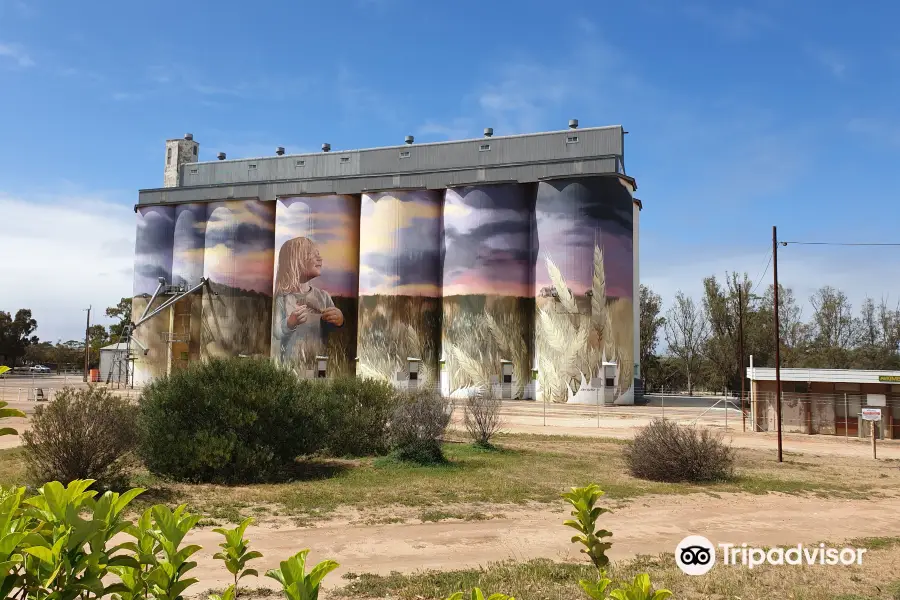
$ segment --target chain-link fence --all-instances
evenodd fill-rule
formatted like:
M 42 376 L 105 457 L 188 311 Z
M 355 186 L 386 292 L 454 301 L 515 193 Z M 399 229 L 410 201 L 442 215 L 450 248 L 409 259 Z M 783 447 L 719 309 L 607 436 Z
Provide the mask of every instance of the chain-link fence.
M 863 418 L 863 408 L 877 409 L 881 418 L 875 421 L 877 437 L 881 439 L 900 439 L 900 395 L 886 395 L 879 398 L 880 405 L 872 406 L 868 395 L 856 393 L 789 393 L 783 392 L 781 406 L 783 432 L 829 435 L 851 438 L 866 438 L 871 436 L 871 422 Z M 751 400 L 752 418 L 756 431 L 775 431 L 777 427 L 777 396 L 775 392 L 758 392 Z

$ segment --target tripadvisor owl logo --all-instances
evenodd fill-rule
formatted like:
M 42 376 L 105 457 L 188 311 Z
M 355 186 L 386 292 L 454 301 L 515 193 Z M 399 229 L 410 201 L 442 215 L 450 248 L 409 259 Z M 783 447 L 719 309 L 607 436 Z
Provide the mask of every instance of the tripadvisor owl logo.
M 691 575 L 701 575 L 705 574 L 714 566 L 716 557 L 714 545 L 705 537 L 696 535 L 692 535 L 683 539 L 677 546 L 675 552 L 676 565 L 686 574 Z

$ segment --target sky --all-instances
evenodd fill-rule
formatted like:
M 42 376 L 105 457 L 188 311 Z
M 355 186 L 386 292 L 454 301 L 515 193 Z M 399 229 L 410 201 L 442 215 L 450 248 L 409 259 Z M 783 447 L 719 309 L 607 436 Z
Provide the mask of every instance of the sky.
M 410 133 L 420 142 L 477 137 L 488 126 L 498 135 L 564 128 L 571 117 L 584 126 L 622 124 L 626 130 L 625 165 L 644 204 L 640 229 L 640 278 L 669 301 L 678 289 L 699 298 L 703 276 L 746 271 L 752 279 L 768 278 L 773 224 L 782 241 L 899 242 L 900 38 L 895 34 L 900 4 L 875 0 L 856 5 L 831 0 L 719 2 L 714 0 L 638 0 L 623 2 L 516 0 L 285 2 L 254 6 L 228 0 L 214 3 L 0 0 L 0 310 L 33 309 L 42 340 L 79 338 L 88 304 L 97 316 L 132 291 L 136 190 L 162 186 L 165 139 L 193 133 L 204 161 L 223 151 L 231 158 L 270 155 L 281 145 L 290 153 L 316 150 L 326 141 L 336 150 L 399 144 Z M 788 246 L 779 250 L 779 278 L 802 300 L 825 283 L 842 288 L 857 306 L 866 295 L 900 302 L 900 247 Z

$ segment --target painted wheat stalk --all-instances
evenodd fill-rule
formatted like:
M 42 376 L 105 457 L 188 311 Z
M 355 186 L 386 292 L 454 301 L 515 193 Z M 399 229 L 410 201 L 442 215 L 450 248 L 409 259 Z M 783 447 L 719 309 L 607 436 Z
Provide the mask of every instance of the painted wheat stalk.
M 549 257 L 545 259 L 549 276 L 557 293 L 560 302 L 564 310 L 571 314 L 578 314 L 578 309 L 574 297 L 571 291 L 568 287 L 560 271 L 553 261 Z

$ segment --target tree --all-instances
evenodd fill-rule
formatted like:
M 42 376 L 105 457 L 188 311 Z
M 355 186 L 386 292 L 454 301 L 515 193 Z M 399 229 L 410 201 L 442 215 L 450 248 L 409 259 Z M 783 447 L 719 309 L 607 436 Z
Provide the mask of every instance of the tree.
M 105 315 L 109 318 L 118 319 L 119 322 L 109 325 L 109 337 L 117 342 L 121 340 L 124 336 L 126 327 L 131 323 L 132 311 L 132 298 L 122 298 L 116 306 L 106 308 Z
M 739 364 L 740 348 L 740 321 L 741 311 L 746 317 L 750 312 L 750 295 L 751 283 L 746 273 L 739 277 L 737 273 L 726 274 L 724 289 L 713 275 L 704 279 L 704 290 L 703 307 L 710 324 L 710 334 L 704 349 L 705 356 L 708 362 L 707 374 L 711 387 L 719 389 L 724 388 L 736 389 L 740 386 L 741 368 Z
M 858 338 L 858 345 L 854 354 L 852 364 L 853 368 L 872 369 L 900 369 L 900 356 L 898 356 L 898 345 L 900 345 L 900 307 L 893 309 L 888 308 L 886 300 L 882 299 L 878 305 L 870 298 L 866 298 L 860 309 L 860 314 L 856 321 L 856 327 Z
M 16 313 L 14 319 L 8 312 L 0 311 L 0 359 L 8 366 L 15 366 L 19 359 L 25 356 L 26 350 L 29 345 L 38 343 L 38 337 L 30 335 L 37 329 L 37 322 L 33 317 L 30 309 L 19 309 Z
M 95 324 L 90 327 L 89 331 L 89 343 L 90 347 L 89 362 L 91 366 L 99 364 L 99 357 L 100 349 L 109 343 L 110 339 L 109 335 L 105 327 L 99 324 Z
M 812 349 L 816 356 L 817 362 L 827 368 L 849 368 L 851 360 L 851 351 L 858 341 L 857 322 L 853 319 L 852 306 L 847 297 L 843 292 L 830 286 L 824 286 L 815 292 L 809 299 L 814 311 L 811 325 Z
M 644 381 L 645 389 L 650 389 L 659 384 L 659 361 L 655 351 L 659 340 L 659 333 L 665 323 L 665 318 L 661 316 L 662 306 L 662 299 L 647 286 L 642 284 L 640 288 L 639 310 L 640 328 L 640 350 L 639 361 L 641 377 Z
M 665 326 L 665 336 L 669 353 L 676 358 L 680 369 L 685 376 L 688 392 L 692 393 L 698 376 L 703 365 L 704 348 L 709 334 L 709 323 L 707 317 L 702 308 L 697 306 L 692 298 L 686 296 L 680 291 L 676 294 L 674 305 L 668 310 Z

